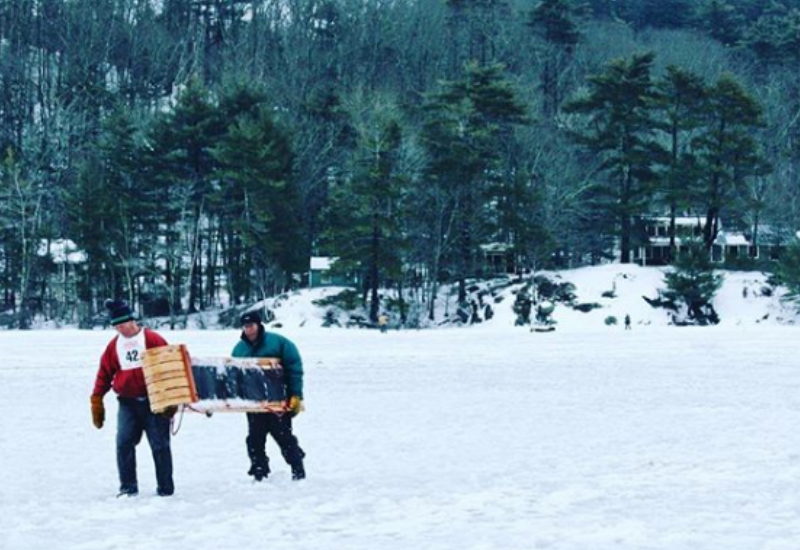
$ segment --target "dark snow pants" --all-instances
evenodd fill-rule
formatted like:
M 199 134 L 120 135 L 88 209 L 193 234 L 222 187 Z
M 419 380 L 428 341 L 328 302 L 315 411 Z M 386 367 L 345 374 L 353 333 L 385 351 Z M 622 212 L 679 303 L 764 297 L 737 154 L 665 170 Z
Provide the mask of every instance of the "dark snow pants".
M 253 467 L 260 467 L 269 472 L 269 460 L 266 454 L 266 436 L 270 433 L 278 445 L 285 460 L 294 469 L 302 469 L 302 461 L 305 455 L 292 431 L 292 419 L 290 414 L 252 413 L 247 413 L 248 427 L 248 435 L 246 439 L 248 453 Z
M 170 495 L 174 492 L 172 459 L 170 444 L 170 420 L 162 416 L 151 413 L 148 399 L 133 399 L 119 397 L 119 404 L 117 434 L 117 460 L 120 483 L 120 492 L 127 493 L 138 492 L 135 448 L 141 440 L 142 434 L 146 433 L 154 461 L 157 481 L 157 491 L 159 495 Z

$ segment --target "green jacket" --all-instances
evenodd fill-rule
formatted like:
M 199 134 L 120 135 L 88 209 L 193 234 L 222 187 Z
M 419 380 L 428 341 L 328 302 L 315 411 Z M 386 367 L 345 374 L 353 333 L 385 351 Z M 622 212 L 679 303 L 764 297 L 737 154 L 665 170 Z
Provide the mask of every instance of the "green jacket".
M 278 334 L 265 332 L 263 325 L 259 326 L 259 336 L 252 345 L 242 332 L 241 339 L 232 350 L 232 357 L 238 358 L 251 357 L 271 357 L 278 358 L 284 370 L 284 380 L 288 397 L 296 396 L 303 400 L 303 371 L 302 360 L 296 346 L 288 339 Z

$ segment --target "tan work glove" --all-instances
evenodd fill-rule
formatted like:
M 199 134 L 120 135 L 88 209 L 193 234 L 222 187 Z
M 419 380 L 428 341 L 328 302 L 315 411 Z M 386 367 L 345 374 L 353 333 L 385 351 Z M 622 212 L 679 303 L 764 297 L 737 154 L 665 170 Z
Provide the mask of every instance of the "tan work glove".
M 305 410 L 302 399 L 297 396 L 293 396 L 289 398 L 287 404 L 287 408 L 289 412 L 292 416 L 296 416 L 301 412 Z
M 92 420 L 94 425 L 97 429 L 101 429 L 103 427 L 105 416 L 105 410 L 103 402 L 103 397 L 99 395 L 92 395 L 90 399 L 91 405 Z

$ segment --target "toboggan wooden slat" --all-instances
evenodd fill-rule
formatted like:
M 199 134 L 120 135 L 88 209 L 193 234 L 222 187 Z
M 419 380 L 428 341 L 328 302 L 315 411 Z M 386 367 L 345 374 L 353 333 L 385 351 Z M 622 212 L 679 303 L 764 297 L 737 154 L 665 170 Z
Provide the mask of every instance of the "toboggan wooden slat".
M 196 402 L 198 398 L 191 370 L 191 361 L 185 345 L 169 345 L 146 350 L 143 356 L 143 373 L 146 381 L 151 410 L 156 413 L 164 411 L 167 407 Z

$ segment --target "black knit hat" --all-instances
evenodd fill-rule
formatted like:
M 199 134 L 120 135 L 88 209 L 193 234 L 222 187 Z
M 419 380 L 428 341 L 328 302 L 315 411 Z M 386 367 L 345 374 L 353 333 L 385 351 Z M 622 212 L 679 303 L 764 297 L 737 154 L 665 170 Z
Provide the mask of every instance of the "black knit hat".
M 241 315 L 240 320 L 240 325 L 246 325 L 244 324 L 254 323 L 258 324 L 262 322 L 260 314 L 256 311 L 249 311 Z
M 108 300 L 104 303 L 109 312 L 109 317 L 111 325 L 114 326 L 136 319 L 128 303 L 121 299 L 117 299 L 113 300 Z

